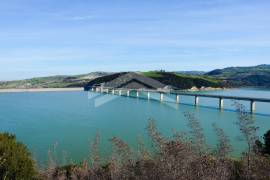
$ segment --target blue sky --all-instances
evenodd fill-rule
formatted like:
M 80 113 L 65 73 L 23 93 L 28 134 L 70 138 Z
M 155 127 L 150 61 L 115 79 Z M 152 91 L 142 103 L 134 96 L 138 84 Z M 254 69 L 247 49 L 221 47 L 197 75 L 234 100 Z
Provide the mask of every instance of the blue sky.
M 22 79 L 31 77 L 64 74 L 77 74 L 95 71 L 139 71 L 160 69 L 171 70 L 209 70 L 231 66 L 246 66 L 260 64 L 270 64 L 270 0 L 264 0 L 131 0 L 10 0 L 6 1 L 2 0 L 0 4 L 0 80 Z

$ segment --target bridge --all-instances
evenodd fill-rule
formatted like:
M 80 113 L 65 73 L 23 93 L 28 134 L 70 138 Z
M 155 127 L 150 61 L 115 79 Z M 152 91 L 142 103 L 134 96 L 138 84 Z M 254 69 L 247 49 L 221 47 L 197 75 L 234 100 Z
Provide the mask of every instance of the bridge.
M 162 89 L 160 90 L 140 89 L 135 89 L 119 88 L 115 88 L 96 86 L 98 87 L 93 87 L 92 86 L 91 91 L 105 93 L 109 93 L 121 96 L 130 96 L 130 93 L 135 91 L 136 93 L 136 97 L 139 98 L 141 93 L 146 93 L 147 95 L 147 99 L 151 100 L 151 93 L 157 93 L 161 94 L 159 99 L 161 102 L 164 101 L 164 95 L 166 94 L 170 94 L 175 95 L 175 103 L 179 104 L 181 101 L 181 96 L 190 96 L 194 97 L 194 105 L 197 106 L 199 105 L 199 98 L 201 97 L 218 99 L 218 105 L 219 109 L 224 109 L 224 101 L 225 99 L 246 101 L 250 102 L 250 112 L 253 113 L 256 111 L 256 102 L 263 102 L 270 103 L 270 99 L 264 98 L 257 98 L 247 97 L 233 96 L 213 95 L 207 94 L 193 93 L 189 93 L 181 91 L 171 90 L 166 90 Z

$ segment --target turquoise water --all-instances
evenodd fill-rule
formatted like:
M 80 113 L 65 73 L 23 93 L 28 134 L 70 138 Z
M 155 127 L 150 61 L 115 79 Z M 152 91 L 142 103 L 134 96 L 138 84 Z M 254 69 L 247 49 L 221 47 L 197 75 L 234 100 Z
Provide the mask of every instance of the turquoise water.
M 194 113 L 199 120 L 203 128 L 208 144 L 213 147 L 216 141 L 215 135 L 212 128 L 212 124 L 215 123 L 224 129 L 225 133 L 229 136 L 234 148 L 234 157 L 245 149 L 245 144 L 238 140 L 240 133 L 235 123 L 238 119 L 230 100 L 225 101 L 225 110 L 221 111 L 217 109 L 218 100 L 204 98 L 200 99 L 201 107 L 196 107 L 192 106 L 194 100 L 190 97 L 181 97 L 182 104 L 178 105 L 173 102 L 175 97 L 170 95 L 165 97 L 166 102 L 151 101 L 129 97 L 121 97 L 114 95 L 106 95 L 90 92 L 33 92 L 29 93 L 0 93 L 0 131 L 14 133 L 17 137 L 17 139 L 27 145 L 39 164 L 45 164 L 48 158 L 48 151 L 57 143 L 57 155 L 59 164 L 67 163 L 70 159 L 78 163 L 89 156 L 89 151 L 90 143 L 98 130 L 101 136 L 101 152 L 105 155 L 110 154 L 110 142 L 107 140 L 113 136 L 120 137 L 134 148 L 136 148 L 136 143 L 138 138 L 143 138 L 147 145 L 149 139 L 146 134 L 145 130 L 149 118 L 155 119 L 159 129 L 165 136 L 170 137 L 173 129 L 188 132 L 187 121 L 184 117 L 184 112 L 189 112 Z M 260 127 L 259 132 L 260 137 L 270 128 L 270 104 L 264 103 L 257 103 L 257 114 L 252 117 L 256 119 L 256 124 Z M 231 89 L 231 90 L 203 92 L 203 93 L 244 96 L 248 96 L 270 98 L 270 91 L 261 89 Z M 154 94 L 152 98 L 159 99 L 158 94 Z

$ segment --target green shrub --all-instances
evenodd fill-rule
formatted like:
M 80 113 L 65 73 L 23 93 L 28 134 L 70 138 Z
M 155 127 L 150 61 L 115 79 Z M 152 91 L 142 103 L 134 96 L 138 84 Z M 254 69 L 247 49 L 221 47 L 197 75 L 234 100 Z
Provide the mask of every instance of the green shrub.
M 4 134 L 0 133 L 0 179 L 34 179 L 36 173 L 34 165 L 34 161 L 31 158 L 31 156 L 26 147 L 26 146 L 20 143 L 16 142 L 16 140 L 15 136 L 5 133 Z
M 263 142 L 259 140 L 256 141 L 255 148 L 257 151 L 257 153 L 261 153 L 261 154 L 270 156 L 270 130 L 268 130 L 264 135 L 263 137 L 264 141 L 265 142 Z
M 264 135 L 264 153 L 270 155 L 270 130 L 268 130 Z

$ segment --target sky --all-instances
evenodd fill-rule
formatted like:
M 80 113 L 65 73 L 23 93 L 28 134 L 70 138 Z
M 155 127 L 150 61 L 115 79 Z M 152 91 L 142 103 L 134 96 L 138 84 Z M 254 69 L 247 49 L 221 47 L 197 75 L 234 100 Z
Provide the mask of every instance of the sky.
M 23 79 L 33 77 L 64 74 L 79 74 L 97 71 L 142 71 L 163 69 L 169 71 L 196 70 L 205 71 L 232 66 L 248 66 L 260 64 L 270 64 L 270 0 L 264 0 L 7 0 L 0 0 L 0 80 L 6 80 Z

